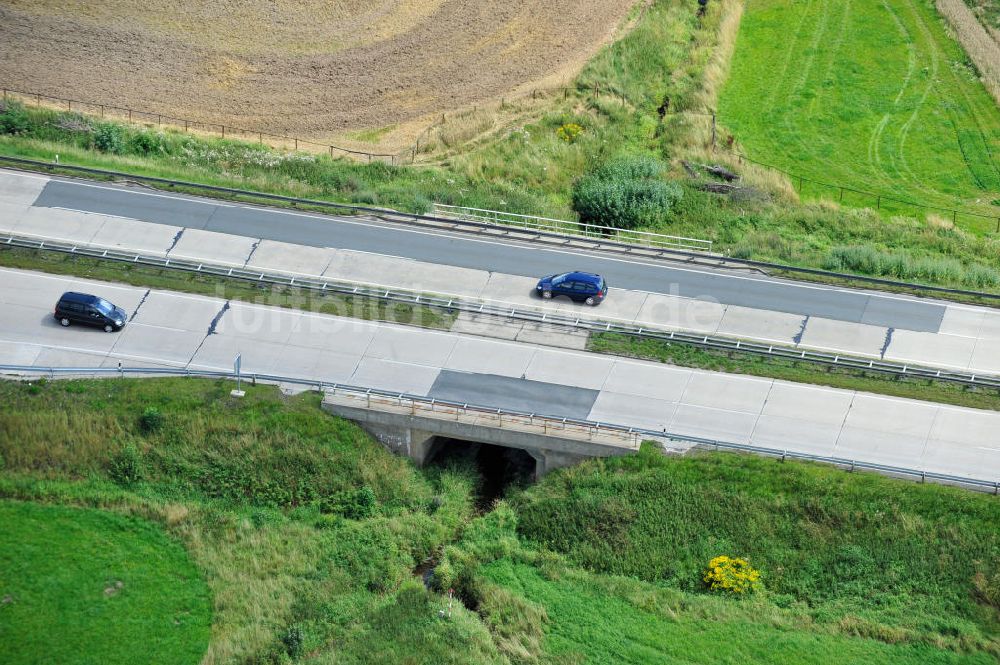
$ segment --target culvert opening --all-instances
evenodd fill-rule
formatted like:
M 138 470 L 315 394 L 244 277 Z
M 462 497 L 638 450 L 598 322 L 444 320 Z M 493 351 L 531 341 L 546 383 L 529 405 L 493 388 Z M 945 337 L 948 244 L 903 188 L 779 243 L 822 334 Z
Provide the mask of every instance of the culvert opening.
M 523 486 L 533 481 L 536 467 L 536 460 L 524 450 L 470 441 L 440 437 L 434 441 L 430 454 L 425 463 L 440 466 L 472 464 L 480 476 L 477 491 L 477 506 L 484 510 L 488 509 L 496 499 L 504 497 L 511 487 Z

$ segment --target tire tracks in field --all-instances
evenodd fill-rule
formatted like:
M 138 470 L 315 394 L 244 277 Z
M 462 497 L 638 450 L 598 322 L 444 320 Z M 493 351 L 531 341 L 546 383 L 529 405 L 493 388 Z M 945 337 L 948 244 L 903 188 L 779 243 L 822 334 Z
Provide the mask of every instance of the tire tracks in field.
M 780 74 L 772 87 L 765 106 L 768 113 L 772 113 L 776 106 L 778 96 L 781 91 L 785 89 L 785 82 L 788 76 L 790 66 L 795 55 L 799 50 L 797 47 L 804 27 L 813 5 L 815 4 L 814 0 L 807 0 L 804 7 L 802 8 L 800 18 L 793 37 L 788 43 L 786 50 L 786 56 L 784 60 Z

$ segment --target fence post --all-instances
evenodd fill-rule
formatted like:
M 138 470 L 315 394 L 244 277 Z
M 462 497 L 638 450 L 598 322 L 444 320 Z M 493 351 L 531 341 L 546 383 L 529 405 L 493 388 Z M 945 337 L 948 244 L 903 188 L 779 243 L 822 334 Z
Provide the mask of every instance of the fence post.
M 298 151 L 298 140 L 296 137 L 294 140 L 294 147 L 295 151 Z
M 101 108 L 101 117 L 103 120 L 104 116 L 104 105 L 101 105 L 100 110 Z
M 221 136 L 224 140 L 225 137 L 225 124 L 221 125 Z
M 953 224 L 957 224 L 957 210 L 953 210 Z
M 72 109 L 72 100 L 67 100 L 68 110 L 69 111 L 73 110 Z
M 798 188 L 800 195 L 803 189 L 803 177 L 799 175 L 799 186 Z
M 128 109 L 128 121 L 131 125 L 132 119 L 132 110 L 130 109 Z
M 877 210 L 880 210 L 880 207 L 881 195 L 877 196 Z
M 161 115 L 158 114 L 157 119 L 157 126 L 159 127 L 161 125 L 162 119 Z
M 839 201 L 842 203 L 843 202 L 844 188 L 842 187 L 840 187 Z
M 189 128 L 189 121 L 187 120 L 185 120 L 184 128 L 185 132 L 188 132 Z
M 713 153 L 716 148 L 716 114 L 713 110 L 712 115 L 712 134 L 711 132 L 712 140 L 712 147 Z
M 1000 217 L 998 217 L 997 220 L 997 227 L 996 232 L 999 233 L 1000 233 Z

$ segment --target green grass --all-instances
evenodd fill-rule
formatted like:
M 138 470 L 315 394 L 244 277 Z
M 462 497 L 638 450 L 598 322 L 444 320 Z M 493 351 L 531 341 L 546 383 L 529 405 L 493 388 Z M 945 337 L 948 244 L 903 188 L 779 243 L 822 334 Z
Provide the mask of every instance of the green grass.
M 689 594 L 704 594 L 701 572 L 712 557 L 723 554 L 747 557 L 762 574 L 766 606 L 792 613 L 800 627 L 809 626 L 818 631 L 873 638 L 893 644 L 929 644 L 966 653 L 1000 654 L 1000 531 L 1000 506 L 994 497 L 937 486 L 916 485 L 866 474 L 851 474 L 816 465 L 725 454 L 670 458 L 649 447 L 637 456 L 592 461 L 551 475 L 515 502 L 518 535 L 528 543 L 560 553 L 575 564 L 597 573 L 629 576 Z
M 100 511 L 0 500 L 0 521 L 4 526 L 0 549 L 0 596 L 6 599 L 0 609 L 0 640 L 7 665 L 43 663 L 117 663 L 156 662 L 164 665 L 197 663 L 206 650 L 211 626 L 211 607 L 207 586 L 182 546 L 148 521 Z
M 232 299 L 264 305 L 298 309 L 338 316 L 415 325 L 428 328 L 449 329 L 458 314 L 441 309 L 331 293 L 325 293 L 294 287 L 275 286 L 243 280 L 171 269 L 163 269 L 132 263 L 76 256 L 59 252 L 7 247 L 1 247 L 0 252 L 0 266 L 130 284 L 134 286 L 191 293 L 223 299 Z
M 990 663 L 991 656 L 948 653 L 926 645 L 892 645 L 872 640 L 810 632 L 787 625 L 769 625 L 752 615 L 752 605 L 736 616 L 710 616 L 680 608 L 680 594 L 665 594 L 654 586 L 569 570 L 547 576 L 537 567 L 506 558 L 481 567 L 481 577 L 543 607 L 547 620 L 541 661 L 555 663 L 590 663 L 643 664 L 648 663 L 817 664 L 874 662 L 883 663 Z M 704 611 L 712 606 L 697 599 L 686 601 Z
M 722 92 L 719 105 L 721 121 L 731 130 L 750 156 L 810 178 L 931 205 L 960 208 L 997 216 L 1000 211 L 988 203 L 1000 194 L 1000 112 L 975 75 L 969 60 L 946 30 L 931 1 L 921 0 L 890 0 L 880 3 L 839 2 L 827 0 L 800 4 L 786 0 L 757 0 L 749 4 L 744 15 L 727 85 Z M 965 219 L 964 227 L 977 234 L 995 231 L 995 221 Z M 811 189 L 807 184 L 802 195 L 838 199 L 838 191 Z M 872 206 L 873 200 L 857 200 L 847 191 L 844 202 Z
M 125 584 L 108 602 L 128 599 L 141 581 L 114 561 L 155 560 L 171 585 L 203 580 L 211 596 L 211 636 L 190 659 L 178 647 L 175 661 L 233 663 L 457 663 L 509 665 L 534 663 L 785 662 L 992 662 L 1000 653 L 999 507 L 994 497 L 805 464 L 723 454 L 671 459 L 647 446 L 638 456 L 594 461 L 555 473 L 477 516 L 474 476 L 462 465 L 416 470 L 408 461 L 392 456 L 352 424 L 320 412 L 316 395 L 285 396 L 272 387 L 250 386 L 242 401 L 229 397 L 230 382 L 190 379 L 0 382 L 0 517 L 16 537 L 0 544 L 3 594 L 13 569 L 14 603 L 0 605 L 0 652 L 10 653 L 21 632 L 5 632 L 8 609 L 21 610 L 19 587 L 31 579 L 38 546 L 61 543 L 84 563 L 61 568 L 73 590 L 93 582 L 99 594 L 115 579 Z M 741 600 L 708 594 L 699 583 L 701 566 L 717 553 L 745 554 L 764 572 L 764 592 Z M 98 616 L 92 633 L 124 654 L 120 622 L 109 628 Z M 125 532 L 143 547 L 170 545 L 178 559 L 144 550 L 119 559 Z M 58 663 L 90 663 L 94 653 L 67 642 Z M 51 612 L 26 627 L 35 645 L 50 638 Z M 436 562 L 433 589 L 425 589 L 415 574 L 426 561 Z M 162 608 L 191 596 L 165 593 L 142 597 Z M 458 594 L 448 616 L 448 587 Z M 113 563 L 101 569 L 95 549 Z M 358 502 L 367 491 L 375 502 Z M 107 547 L 109 529 L 117 547 Z
M 615 333 L 596 333 L 589 338 L 587 347 L 590 351 L 658 361 L 684 367 L 769 378 L 948 404 L 972 408 L 1000 410 L 1000 392 L 983 388 L 973 388 L 949 382 L 917 379 L 903 379 L 881 373 L 828 367 L 813 363 L 769 358 L 752 354 L 712 350 L 651 339 L 646 339 Z
M 184 546 L 212 592 L 213 624 L 206 659 L 211 662 L 282 662 L 295 649 L 329 658 L 333 648 L 347 662 L 369 662 L 365 655 L 372 648 L 386 649 L 391 639 L 374 644 L 357 636 L 369 632 L 390 634 L 380 622 L 423 612 L 410 601 L 412 569 L 444 545 L 473 513 L 474 485 L 470 473 L 460 469 L 417 472 L 408 461 L 394 457 L 352 424 L 320 412 L 315 393 L 286 398 L 274 387 L 250 386 L 243 400 L 230 399 L 228 382 L 170 379 L 0 383 L 0 497 L 56 506 L 79 506 L 109 511 L 110 519 L 141 518 L 157 524 Z M 473 626 L 456 623 L 439 626 L 435 633 L 442 641 L 473 638 L 474 615 L 463 614 Z M 138 479 L 128 481 L 115 471 L 129 447 L 137 452 Z M 351 517 L 348 511 L 362 489 L 373 492 L 376 501 L 366 515 Z M 142 416 L 150 406 L 160 411 L 162 423 L 151 428 L 142 426 Z M 485 655 L 479 662 L 490 662 L 488 632 L 478 627 Z M 75 651 L 77 660 L 63 659 L 59 663 L 90 662 L 87 651 Z M 0 652 L 14 636 L 4 633 Z

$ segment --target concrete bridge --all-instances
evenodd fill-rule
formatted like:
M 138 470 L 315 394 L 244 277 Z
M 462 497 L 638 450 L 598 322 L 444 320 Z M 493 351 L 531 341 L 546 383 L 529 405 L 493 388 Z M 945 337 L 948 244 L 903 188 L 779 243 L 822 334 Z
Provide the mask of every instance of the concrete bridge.
M 526 415 L 448 403 L 335 391 L 326 394 L 322 407 L 332 414 L 355 421 L 392 452 L 410 457 L 419 467 L 429 460 L 446 440 L 455 439 L 524 450 L 536 460 L 535 474 L 537 478 L 554 469 L 574 464 L 586 458 L 620 455 L 638 451 L 642 438 L 638 433 L 566 420 Z

